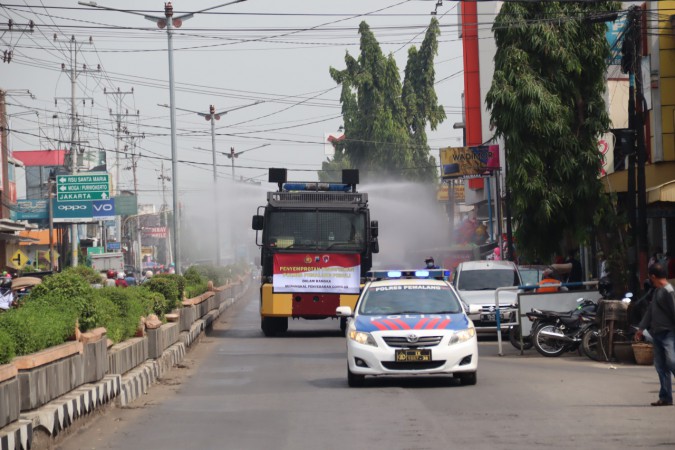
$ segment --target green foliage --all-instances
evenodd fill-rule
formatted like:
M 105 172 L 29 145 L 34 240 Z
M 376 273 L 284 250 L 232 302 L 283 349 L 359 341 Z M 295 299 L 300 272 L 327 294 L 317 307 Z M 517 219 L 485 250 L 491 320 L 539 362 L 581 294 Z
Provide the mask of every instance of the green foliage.
M 27 302 L 23 307 L 7 311 L 0 316 L 0 329 L 12 338 L 17 356 L 24 355 L 36 352 L 52 346 L 61 344 L 74 335 L 77 316 L 76 312 L 71 308 L 63 308 L 55 303 L 51 304 L 47 302 Z
M 160 297 L 163 304 L 164 300 L 160 294 L 154 293 L 143 287 L 131 287 L 123 289 L 112 287 L 99 289 L 99 295 L 107 300 L 115 309 L 115 313 L 112 317 L 108 317 L 106 322 L 99 325 L 105 327 L 109 338 L 115 342 L 120 342 L 135 335 L 141 316 L 146 316 L 154 311 L 155 301 Z
M 233 279 L 233 272 L 236 265 L 221 266 L 217 267 L 212 265 L 194 265 L 189 269 L 192 269 L 202 277 L 207 280 L 212 280 L 215 286 L 221 286 Z
M 0 365 L 9 363 L 15 355 L 15 346 L 14 342 L 9 334 L 4 330 L 0 328 Z
M 197 266 L 192 266 L 187 269 L 183 275 L 186 281 L 186 284 L 197 284 L 207 279 L 197 270 Z
M 101 284 L 103 280 L 101 274 L 94 269 L 90 267 L 82 265 L 77 266 L 66 269 L 71 272 L 79 275 L 85 279 L 89 284 Z
M 323 164 L 323 168 L 337 170 L 347 165 L 364 171 L 364 178 L 375 179 L 393 175 L 398 179 L 433 181 L 436 176 L 436 164 L 430 156 L 426 140 L 425 128 L 428 122 L 433 129 L 446 117 L 443 108 L 436 103 L 433 62 L 437 49 L 438 23 L 434 17 L 431 22 L 420 51 L 411 49 L 406 70 L 406 79 L 402 87 L 398 69 L 393 55 L 385 56 L 366 22 L 362 22 L 359 27 L 360 41 L 360 54 L 357 60 L 347 52 L 345 59 L 345 70 L 330 69 L 330 75 L 337 83 L 342 85 L 341 99 L 346 140 L 337 143 L 334 159 Z
M 615 2 L 504 2 L 493 27 L 497 48 L 492 86 L 486 97 L 496 135 L 504 138 L 508 166 L 506 183 L 511 193 L 512 216 L 516 219 L 516 237 L 522 255 L 547 259 L 551 254 L 561 252 L 561 242 L 568 242 L 570 247 L 587 239 L 602 195 L 599 173 L 601 157 L 597 144 L 599 136 L 610 128 L 604 100 L 606 64 L 609 49 L 605 35 L 605 23 L 592 23 L 582 18 L 619 8 Z
M 148 280 L 142 287 L 159 294 L 163 295 L 163 301 L 158 298 L 155 299 L 154 312 L 160 317 L 162 317 L 178 306 L 182 299 L 179 295 L 179 288 L 175 279 L 168 277 L 163 277 L 155 276 Z
M 62 272 L 44 278 L 41 284 L 35 286 L 25 300 L 25 305 L 34 304 L 39 307 L 41 304 L 45 307 L 52 306 L 65 310 L 74 311 L 77 317 L 83 317 L 85 321 L 80 323 L 81 329 L 86 332 L 89 322 L 87 317 L 93 313 L 92 308 L 89 304 L 95 293 L 95 289 L 75 270 L 71 269 L 67 269 Z
M 184 277 L 186 282 L 185 293 L 186 298 L 192 298 L 202 294 L 208 290 L 208 278 L 200 274 L 196 267 L 197 266 L 192 266 L 185 272 Z
M 187 298 L 193 298 L 198 296 L 208 291 L 208 281 L 204 280 L 204 281 L 197 283 L 191 283 L 186 286 L 185 294 Z
M 178 298 L 182 301 L 184 294 L 186 284 L 186 280 L 182 275 L 176 274 L 158 274 L 153 278 L 165 278 L 172 279 L 176 284 L 178 288 Z

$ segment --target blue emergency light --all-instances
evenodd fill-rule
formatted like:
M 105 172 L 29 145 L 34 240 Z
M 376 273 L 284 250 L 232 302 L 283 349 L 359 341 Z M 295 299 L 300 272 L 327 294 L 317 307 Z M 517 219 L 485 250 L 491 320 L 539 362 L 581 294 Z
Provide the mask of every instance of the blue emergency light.
M 375 270 L 367 272 L 366 277 L 372 279 L 392 279 L 399 278 L 416 279 L 414 278 L 423 279 L 448 279 L 451 272 L 443 269 L 433 269 L 431 270 Z
M 321 191 L 344 192 L 349 192 L 351 186 L 347 184 L 331 183 L 314 183 L 311 182 L 307 183 L 283 183 L 283 190 L 287 192 L 292 191 Z

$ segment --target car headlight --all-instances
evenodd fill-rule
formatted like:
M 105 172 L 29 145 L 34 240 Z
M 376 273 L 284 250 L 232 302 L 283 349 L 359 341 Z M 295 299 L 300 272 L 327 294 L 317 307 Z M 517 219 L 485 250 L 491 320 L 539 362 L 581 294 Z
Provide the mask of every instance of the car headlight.
M 453 345 L 454 344 L 468 341 L 476 335 L 475 328 L 471 327 L 466 329 L 456 331 L 450 338 L 449 345 Z
M 373 337 L 370 333 L 353 330 L 349 330 L 349 338 L 355 341 L 360 344 L 373 346 L 377 347 L 377 343 L 375 341 Z

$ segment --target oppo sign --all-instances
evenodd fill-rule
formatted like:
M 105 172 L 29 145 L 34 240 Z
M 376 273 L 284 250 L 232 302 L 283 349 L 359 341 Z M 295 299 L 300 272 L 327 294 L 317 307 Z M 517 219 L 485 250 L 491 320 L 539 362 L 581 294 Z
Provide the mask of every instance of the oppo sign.
M 108 200 L 82 201 L 54 202 L 54 222 L 78 222 L 82 223 L 113 219 L 115 215 L 115 206 L 113 198 Z
M 58 205 L 56 210 L 63 211 L 78 211 L 82 210 L 83 211 L 88 209 L 86 205 Z

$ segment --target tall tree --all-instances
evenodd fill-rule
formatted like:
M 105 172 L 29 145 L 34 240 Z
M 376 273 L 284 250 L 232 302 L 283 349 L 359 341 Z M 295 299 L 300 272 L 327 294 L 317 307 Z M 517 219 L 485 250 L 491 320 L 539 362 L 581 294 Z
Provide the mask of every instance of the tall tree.
M 434 129 L 445 117 L 442 107 L 438 105 L 433 85 L 434 81 L 433 59 L 437 51 L 438 24 L 433 18 L 420 51 L 410 49 L 405 81 L 403 89 L 396 63 L 392 54 L 385 56 L 367 23 L 363 22 L 359 25 L 360 43 L 360 53 L 358 59 L 347 53 L 345 57 L 346 69 L 340 70 L 330 67 L 330 76 L 342 86 L 341 96 L 342 110 L 346 139 L 337 145 L 334 160 L 323 163 L 323 168 L 327 170 L 348 166 L 362 170 L 367 178 L 393 177 L 410 180 L 434 180 L 437 174 L 435 161 L 430 157 L 426 139 L 425 128 L 428 122 Z
M 417 174 L 420 179 L 434 179 L 437 173 L 435 160 L 429 153 L 426 130 L 427 123 L 433 131 L 446 117 L 443 107 L 439 105 L 434 85 L 435 79 L 434 58 L 438 51 L 437 37 L 441 34 L 437 19 L 432 18 L 419 51 L 413 45 L 409 50 L 402 92 L 403 103 L 406 109 L 406 117 L 411 145 L 412 161 L 414 166 L 419 168 Z
M 504 2 L 493 26 L 497 48 L 493 81 L 486 98 L 496 135 L 504 138 L 509 169 L 506 181 L 511 193 L 512 215 L 517 225 L 516 236 L 521 252 L 531 256 L 546 257 L 560 251 L 561 242 L 578 243 L 586 238 L 594 222 L 594 213 L 602 201 L 602 187 L 598 175 L 602 160 L 598 148 L 598 137 L 608 130 L 610 123 L 603 96 L 609 48 L 605 35 L 605 23 L 593 19 L 618 8 L 616 2 L 551 2 Z

